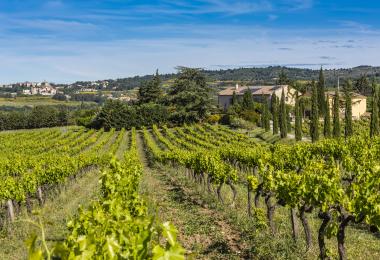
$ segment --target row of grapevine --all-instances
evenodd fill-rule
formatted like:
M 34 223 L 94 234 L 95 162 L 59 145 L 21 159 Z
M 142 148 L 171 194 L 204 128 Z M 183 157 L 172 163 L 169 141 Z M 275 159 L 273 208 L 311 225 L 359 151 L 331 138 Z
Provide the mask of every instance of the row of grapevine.
M 255 148 L 250 151 L 241 150 L 237 147 L 232 147 L 221 150 L 222 156 L 229 161 L 238 162 L 252 168 L 252 175 L 247 178 L 248 192 L 254 191 L 257 196 L 264 196 L 266 201 L 270 201 L 272 197 L 281 205 L 298 210 L 304 228 L 307 245 L 311 246 L 311 238 L 310 229 L 306 217 L 306 213 L 316 210 L 322 221 L 318 236 L 321 258 L 328 258 L 324 237 L 336 235 L 338 243 L 338 251 L 341 259 L 346 259 L 346 254 L 344 244 L 346 227 L 351 222 L 357 223 L 365 221 L 368 225 L 380 226 L 380 197 L 379 192 L 380 184 L 379 179 L 380 175 L 379 168 L 379 152 L 378 139 L 370 142 L 361 136 L 347 140 L 334 140 L 322 141 L 315 144 L 302 143 L 295 145 L 276 145 L 268 149 L 261 149 Z M 269 222 L 274 230 L 273 223 L 274 205 L 269 203 L 267 207 Z
M 111 145 L 109 149 L 108 149 L 110 153 L 114 155 L 115 153 L 116 155 L 116 153 L 119 148 L 119 146 L 120 146 L 125 134 L 126 134 L 126 132 L 124 128 L 119 132 L 119 133 L 117 137 L 113 143 Z
M 251 216 L 251 193 L 255 193 L 255 206 L 260 197 L 264 198 L 267 211 L 268 222 L 274 234 L 276 228 L 273 221 L 275 210 L 278 205 L 287 207 L 293 222 L 297 210 L 304 229 L 307 246 L 312 244 L 307 214 L 313 211 L 317 212 L 322 221 L 319 229 L 318 240 L 321 259 L 329 258 L 325 243 L 325 237 L 336 236 L 338 243 L 338 252 L 341 259 L 346 259 L 346 252 L 344 243 L 346 227 L 351 223 L 365 222 L 369 225 L 380 226 L 380 167 L 379 163 L 380 151 L 380 139 L 371 139 L 364 137 L 354 137 L 347 140 L 325 140 L 313 144 L 303 143 L 292 145 L 278 144 L 267 146 L 252 145 L 248 146 L 226 141 L 226 135 L 209 143 L 214 146 L 219 142 L 223 143 L 212 150 L 210 145 L 204 145 L 205 139 L 200 137 L 197 142 L 196 132 L 210 132 L 215 131 L 215 127 L 207 126 L 203 130 L 198 126 L 194 128 L 187 127 L 177 135 L 171 134 L 169 130 L 163 130 L 172 141 L 164 141 L 176 144 L 178 148 L 173 147 L 168 151 L 163 151 L 157 147 L 145 129 L 144 134 L 147 145 L 157 161 L 164 163 L 175 163 L 183 166 L 204 179 L 217 179 L 219 184 L 221 180 L 215 177 L 215 169 L 225 168 L 229 171 L 223 173 L 224 181 L 229 180 L 237 181 L 235 169 L 247 169 L 250 173 L 246 178 L 249 203 L 248 212 Z M 219 127 L 218 131 L 229 134 L 233 137 L 237 133 L 228 133 L 232 131 Z M 225 165 L 234 165 L 230 169 Z M 156 139 L 161 140 L 166 137 L 160 137 Z
M 179 148 L 173 148 L 170 150 L 164 151 L 159 148 L 156 144 L 148 130 L 144 129 L 143 132 L 145 143 L 153 157 L 157 161 L 164 163 L 174 164 L 183 166 L 188 169 L 188 174 L 190 175 L 200 183 L 203 183 L 211 192 L 211 185 L 217 185 L 217 192 L 219 200 L 223 200 L 220 193 L 224 184 L 230 186 L 233 192 L 235 201 L 236 193 L 235 184 L 237 180 L 237 171 L 229 164 L 224 162 L 217 153 L 208 152 L 210 150 L 201 148 L 194 150 L 187 150 Z M 174 142 L 184 144 L 180 137 L 173 136 Z M 187 134 L 182 132 L 181 136 L 187 136 Z M 152 129 L 156 129 L 155 125 Z M 188 144 L 185 146 L 193 146 Z M 153 132 L 157 133 L 157 130 Z
M 93 202 L 88 209 L 80 210 L 78 217 L 68 223 L 69 233 L 64 242 L 58 244 L 52 249 L 40 248 L 36 242 L 32 243 L 29 250 L 31 256 L 36 256 L 36 259 L 58 257 L 62 259 L 89 259 L 93 258 L 104 259 L 184 259 L 184 250 L 176 239 L 176 230 L 173 225 L 167 222 L 159 224 L 149 214 L 145 203 L 138 193 L 139 182 L 143 171 L 138 156 L 136 140 L 136 131 L 132 128 L 131 135 L 131 144 L 129 149 L 124 155 L 124 161 L 120 162 L 114 158 L 104 168 L 101 180 L 101 198 Z
M 28 211 L 31 211 L 31 198 L 36 197 L 41 205 L 44 201 L 44 189 L 50 189 L 66 182 L 67 178 L 73 178 L 84 170 L 91 166 L 102 165 L 108 160 L 109 154 L 97 152 L 110 140 L 115 130 L 106 133 L 102 130 L 97 132 L 93 130 L 85 132 L 83 130 L 75 131 L 70 130 L 65 133 L 58 135 L 56 139 L 47 141 L 44 144 L 37 139 L 34 143 L 29 141 L 29 146 L 23 146 L 26 152 L 20 152 L 20 154 L 11 158 L 7 156 L 0 156 L 0 203 L 7 206 L 8 211 L 8 215 L 11 220 L 15 219 L 14 205 L 18 208 L 22 203 L 26 204 Z M 57 130 L 47 131 L 55 133 Z M 38 142 L 44 145 L 37 146 Z M 42 152 L 41 147 L 47 150 Z M 44 136 L 52 136 L 52 134 Z M 34 147 L 36 152 L 33 151 Z

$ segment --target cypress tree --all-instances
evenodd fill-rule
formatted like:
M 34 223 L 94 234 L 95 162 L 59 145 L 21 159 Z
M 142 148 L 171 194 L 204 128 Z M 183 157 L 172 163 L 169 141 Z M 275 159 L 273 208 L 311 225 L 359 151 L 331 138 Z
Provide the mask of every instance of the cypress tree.
M 318 102 L 319 114 L 320 116 L 324 116 L 326 111 L 325 110 L 325 103 L 326 105 L 325 96 L 325 80 L 322 68 L 321 66 L 320 70 L 318 84 Z
M 279 119 L 280 127 L 280 134 L 281 138 L 286 138 L 287 136 L 287 117 L 286 113 L 287 113 L 285 101 L 285 96 L 284 89 L 282 89 L 282 91 L 280 103 L 280 121 Z
M 333 137 L 338 138 L 339 138 L 341 134 L 340 129 L 339 109 L 339 94 L 338 90 L 336 90 L 334 98 L 333 107 Z
M 274 92 L 271 97 L 272 109 L 272 113 L 273 129 L 273 133 L 274 135 L 278 134 L 279 130 L 279 116 L 278 109 L 279 111 L 278 104 L 278 99 Z
M 287 121 L 287 132 L 290 133 L 292 128 L 291 123 L 290 110 L 287 106 L 287 114 L 286 112 L 287 119 L 286 117 Z
M 298 95 L 298 92 L 296 92 L 295 110 L 295 137 L 296 141 L 301 141 L 302 139 L 302 123 L 301 108 L 299 99 Z
M 299 105 L 301 118 L 305 118 L 305 100 L 301 99 L 299 99 Z
M 233 91 L 232 100 L 231 101 L 231 105 L 238 105 L 238 99 L 235 91 Z
M 330 138 L 331 136 L 331 127 L 330 104 L 328 95 L 326 99 L 326 103 L 325 108 L 326 108 L 325 112 L 324 121 L 324 137 L 326 138 Z
M 261 96 L 261 102 L 262 100 L 261 107 L 261 127 L 265 129 L 266 123 L 266 118 L 267 114 L 266 110 L 266 106 L 265 106 L 266 104 L 263 93 Z
M 379 114 L 378 113 L 379 123 L 379 135 L 380 133 L 380 87 L 377 83 L 376 85 L 376 82 L 374 77 L 371 81 L 371 89 L 376 89 L 378 92 L 377 102 L 378 106 L 378 110 Z
M 265 103 L 263 103 L 265 110 L 265 122 L 264 127 L 266 131 L 270 131 L 270 102 L 268 98 L 266 98 Z
M 379 122 L 379 90 L 377 86 L 373 83 L 372 86 L 373 90 L 372 107 L 371 115 L 370 130 L 370 135 L 371 137 L 379 135 L 380 131 Z
M 352 136 L 353 132 L 352 123 L 352 99 L 351 94 L 352 84 L 350 80 L 347 80 L 345 88 L 345 136 L 346 138 Z
M 260 115 L 261 121 L 261 127 L 264 128 L 265 128 L 266 122 L 265 123 L 266 119 L 266 111 L 264 103 L 262 103 L 261 106 L 261 117 Z
M 313 80 L 312 85 L 312 101 L 311 99 L 312 105 L 311 117 L 310 128 L 310 135 L 313 143 L 319 140 L 319 123 L 318 104 L 318 97 L 317 88 L 315 83 Z
M 276 97 L 277 97 L 274 92 L 273 92 L 271 96 L 270 97 L 270 111 L 272 115 L 274 113 L 274 109 L 276 101 L 277 101 Z
M 254 103 L 252 95 L 252 93 L 248 87 L 247 90 L 244 92 L 242 100 L 242 104 L 241 104 L 243 109 L 253 109 L 254 107 Z

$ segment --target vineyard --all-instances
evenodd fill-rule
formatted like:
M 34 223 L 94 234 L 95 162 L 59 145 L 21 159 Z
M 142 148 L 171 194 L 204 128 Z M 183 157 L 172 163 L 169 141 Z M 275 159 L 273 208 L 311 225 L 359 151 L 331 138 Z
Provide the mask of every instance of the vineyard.
M 70 129 L 39 130 L 28 132 L 1 135 L 3 153 L 0 191 L 2 208 L 2 228 L 12 228 L 7 223 L 14 223 L 24 207 L 29 214 L 36 214 L 33 208 L 42 207 L 48 195 L 60 190 L 65 182 L 72 181 L 84 174 L 88 173 L 89 169 L 96 167 L 102 170 L 100 178 L 100 196 L 85 209 L 80 208 L 76 217 L 67 223 L 68 231 L 63 243 L 51 244 L 45 236 L 44 224 L 39 216 L 26 220 L 39 228 L 40 235 L 32 234 L 28 241 L 29 257 L 33 259 L 39 259 L 57 257 L 64 259 L 102 257 L 111 259 L 117 257 L 140 259 L 151 257 L 155 258 L 175 256 L 183 257 L 183 249 L 176 241 L 176 229 L 168 222 L 157 224 L 148 213 L 144 201 L 139 198 L 138 187 L 142 172 L 142 166 L 138 158 L 136 142 L 136 130 L 128 133 L 124 130 L 117 132 L 113 130 L 108 132 L 92 130 L 88 131 L 83 128 L 68 128 Z M 166 242 L 160 245 L 163 236 Z
M 275 259 L 303 258 L 378 259 L 380 255 L 379 237 L 380 214 L 380 139 L 360 135 L 346 139 L 327 139 L 315 143 L 303 142 L 296 143 L 279 141 L 279 137 L 264 134 L 259 128 L 248 132 L 240 132 L 224 127 L 204 124 L 173 128 L 152 126 L 152 129 L 111 131 L 98 131 L 75 127 L 1 133 L 0 138 L 0 179 L 0 226 L 3 230 L 0 242 L 15 231 L 17 222 L 26 219 L 39 229 L 31 234 L 24 252 L 35 259 L 58 257 L 64 259 L 103 257 L 107 259 L 167 259 L 202 258 L 247 259 L 256 258 Z M 38 210 L 83 178 L 91 178 L 99 179 L 98 191 L 85 207 L 81 207 L 64 223 L 65 231 L 58 242 L 50 239 Z

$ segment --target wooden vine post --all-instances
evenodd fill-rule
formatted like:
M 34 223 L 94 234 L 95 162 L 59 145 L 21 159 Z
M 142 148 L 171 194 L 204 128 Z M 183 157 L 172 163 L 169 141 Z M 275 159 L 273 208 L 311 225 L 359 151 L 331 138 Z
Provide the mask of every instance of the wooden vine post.
M 14 207 L 13 203 L 11 199 L 9 199 L 8 201 L 7 199 L 7 203 L 8 215 L 10 220 L 12 223 L 15 219 Z

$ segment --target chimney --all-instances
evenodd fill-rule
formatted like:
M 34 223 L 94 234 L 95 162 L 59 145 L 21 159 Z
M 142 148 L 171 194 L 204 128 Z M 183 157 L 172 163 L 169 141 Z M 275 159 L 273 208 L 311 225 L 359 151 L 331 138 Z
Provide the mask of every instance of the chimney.
M 238 90 L 239 88 L 239 84 L 236 84 L 235 86 L 235 90 Z

